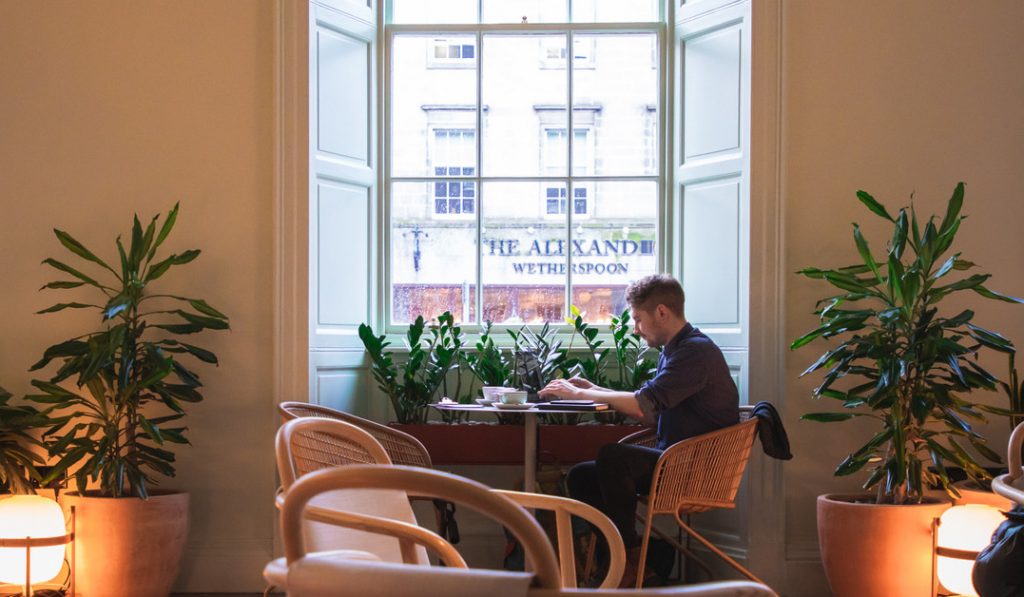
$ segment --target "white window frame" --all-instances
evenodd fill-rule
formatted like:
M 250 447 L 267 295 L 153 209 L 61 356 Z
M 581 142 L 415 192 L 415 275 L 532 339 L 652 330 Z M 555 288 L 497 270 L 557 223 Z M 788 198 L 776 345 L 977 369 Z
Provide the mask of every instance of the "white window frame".
M 566 176 L 511 176 L 491 177 L 482 175 L 482 133 L 477 134 L 477 176 L 463 179 L 476 182 L 477 245 L 481 243 L 483 183 L 491 181 L 564 182 L 570 189 L 572 182 L 592 184 L 588 197 L 588 215 L 575 218 L 569 209 L 567 229 L 575 229 L 580 221 L 590 218 L 594 212 L 594 187 L 600 181 L 651 181 L 657 184 L 659 205 L 656 225 L 657 271 L 673 271 L 673 227 L 669 223 L 673 195 L 674 173 L 670 138 L 674 104 L 672 99 L 675 85 L 671 64 L 673 32 L 667 13 L 668 7 L 663 4 L 659 21 L 622 23 L 561 23 L 393 24 L 383 21 L 380 104 L 384 107 L 381 119 L 381 187 L 383 191 L 379 224 L 381 264 L 391 263 L 390 195 L 392 183 L 433 182 L 433 177 L 391 176 L 391 107 L 390 94 L 391 82 L 390 53 L 396 34 L 431 34 L 438 39 L 470 34 L 476 35 L 476 58 L 474 66 L 480 71 L 482 62 L 487 59 L 480 54 L 484 34 L 510 34 L 549 33 L 566 35 L 568 45 L 573 44 L 574 35 L 595 33 L 622 34 L 636 33 L 656 35 L 659 60 L 656 67 L 664 76 L 659 77 L 658 147 L 657 174 L 632 176 L 597 175 L 571 176 L 574 139 L 570 135 Z M 408 323 L 392 321 L 391 270 L 385 266 L 381 272 L 378 289 L 377 320 L 387 334 L 403 334 Z M 566 305 L 572 301 L 572 255 L 567 260 Z M 487 106 L 477 101 L 477 131 L 483 131 Z M 567 97 L 573 97 L 572 69 L 563 68 L 566 75 Z M 580 128 L 573 120 L 578 109 L 566 111 L 568 121 L 564 129 Z M 477 333 L 481 326 L 473 322 L 464 322 L 461 327 L 468 333 Z M 571 332 L 570 326 L 553 320 L 550 324 L 567 336 Z M 483 292 L 477 292 L 475 313 L 483 313 Z M 494 330 L 517 328 L 516 324 L 496 324 Z M 477 99 L 482 97 L 482 79 L 477 75 Z M 477 280 L 482 279 L 482 259 L 477 258 Z M 593 144 L 593 131 L 589 136 Z

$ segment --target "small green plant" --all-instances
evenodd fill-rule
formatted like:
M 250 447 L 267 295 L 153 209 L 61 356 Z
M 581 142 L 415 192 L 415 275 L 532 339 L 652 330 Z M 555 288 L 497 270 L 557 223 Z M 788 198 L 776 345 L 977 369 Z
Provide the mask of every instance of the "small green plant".
M 567 355 L 561 347 L 562 342 L 556 339 L 557 331 L 548 323 L 544 323 L 538 333 L 524 325 L 518 330 L 507 330 L 513 341 L 513 351 L 512 386 L 526 391 L 532 394 L 536 393 L 563 371 Z
M 828 423 L 866 417 L 882 426 L 866 443 L 849 454 L 834 471 L 837 476 L 851 475 L 866 468 L 869 474 L 863 488 L 877 490 L 877 503 L 920 503 L 928 485 L 940 485 L 953 495 L 945 465 L 959 465 L 973 481 L 982 481 L 990 476 L 966 449 L 967 443 L 988 460 L 1001 461 L 973 426 L 986 420 L 984 413 L 1008 416 L 1011 411 L 971 401 L 970 392 L 995 389 L 999 381 L 978 363 L 978 354 L 985 348 L 1012 354 L 1014 347 L 1004 336 L 971 323 L 975 313 L 968 309 L 951 316 L 939 311 L 942 299 L 969 290 L 984 298 L 1017 303 L 1023 301 L 987 289 L 988 274 L 974 274 L 950 282 L 952 275 L 977 267 L 958 253 L 948 254 L 963 220 L 964 185 L 960 182 L 952 194 L 942 219 L 930 217 L 922 228 L 913 206 L 901 208 L 895 218 L 869 194 L 858 190 L 857 197 L 873 213 L 893 224 L 886 255 L 878 262 L 856 223 L 853 228 L 853 237 L 861 262 L 835 269 L 806 268 L 797 273 L 830 284 L 839 291 L 818 301 L 815 312 L 821 324 L 791 344 L 793 350 L 820 339 L 834 342 L 802 375 L 825 369 L 823 382 L 814 390 L 813 397 L 836 400 L 842 410 L 805 414 L 803 419 Z M 832 387 L 842 380 L 844 389 Z
M 101 270 L 91 276 L 63 262 L 48 257 L 43 263 L 74 279 L 49 282 L 43 289 L 92 291 L 94 302 L 60 302 L 38 313 L 53 313 L 69 309 L 94 309 L 99 312 L 101 328 L 50 346 L 30 371 L 42 371 L 54 360 L 61 365 L 51 378 L 31 382 L 41 393 L 26 398 L 50 406 L 66 415 L 51 426 L 46 435 L 55 439 L 49 445 L 50 455 L 60 459 L 43 480 L 46 484 L 73 469 L 78 491 L 85 492 L 88 481 L 98 482 L 100 494 L 107 497 L 148 496 L 148 485 L 155 482 L 151 474 L 173 477 L 175 456 L 170 445 L 189 443 L 185 436 L 186 428 L 176 422 L 185 416 L 185 405 L 203 400 L 200 377 L 186 365 L 185 357 L 216 366 L 218 360 L 213 352 L 175 337 L 229 328 L 228 317 L 201 299 L 155 292 L 151 289 L 173 268 L 190 263 L 200 255 L 200 250 L 188 250 L 160 258 L 156 255 L 175 225 L 179 207 L 175 204 L 158 229 L 159 214 L 144 228 L 136 215 L 127 249 L 118 236 L 115 242 L 120 265 L 115 269 L 63 230 L 54 231 L 59 242 L 74 255 Z M 162 406 L 169 413 L 153 417 L 153 409 Z
M 599 338 L 600 330 L 584 321 L 582 314 L 578 307 L 571 305 L 571 311 L 572 317 L 566 319 L 566 323 L 573 325 L 573 338 L 579 335 L 586 347 L 586 354 L 584 358 L 568 357 L 564 364 L 569 375 L 573 376 L 577 375 L 599 386 L 606 387 L 611 387 L 610 381 L 605 373 L 607 362 L 611 349 L 603 346 L 606 342 Z M 571 353 L 572 347 L 570 342 L 569 352 Z
M 512 372 L 512 366 L 506 354 L 510 352 L 496 345 L 491 334 L 492 322 L 487 321 L 482 328 L 481 334 L 475 345 L 476 353 L 467 353 L 465 357 L 469 369 L 483 386 L 505 386 L 511 382 Z
M 455 325 L 452 313 L 446 312 L 438 318 L 438 325 L 430 328 L 430 335 L 425 334 L 428 327 L 422 315 L 411 323 L 404 338 L 408 356 L 399 368 L 387 347 L 391 344 L 384 335 L 376 336 L 368 325 L 360 324 L 358 332 L 371 360 L 371 369 L 379 388 L 389 397 L 399 423 L 426 423 L 430 406 L 439 390 L 446 394 L 448 373 L 457 371 L 463 358 L 463 337 L 460 326 Z
M 53 424 L 47 414 L 29 405 L 14 405 L 10 403 L 12 395 L 0 386 L 0 493 L 28 494 L 33 493 L 33 484 L 37 484 L 42 480 L 36 466 L 45 462 L 39 451 L 32 447 L 42 448 L 42 443 L 30 434 L 31 429 L 42 429 Z

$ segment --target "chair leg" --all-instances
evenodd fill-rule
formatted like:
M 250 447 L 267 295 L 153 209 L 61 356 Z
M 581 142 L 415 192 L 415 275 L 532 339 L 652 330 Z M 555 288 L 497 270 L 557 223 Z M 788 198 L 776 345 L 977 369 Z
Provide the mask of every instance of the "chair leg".
M 653 514 L 648 510 L 644 525 L 644 531 L 642 539 L 641 548 L 637 565 L 636 582 L 635 587 L 640 590 L 643 584 L 646 560 L 652 527 Z
M 676 515 L 676 521 L 686 533 L 696 539 L 702 544 L 729 564 L 739 572 L 751 580 L 762 584 L 766 584 L 747 569 L 733 559 L 714 545 L 682 520 L 678 513 Z
M 697 564 L 704 572 L 708 578 L 713 578 L 713 574 L 711 568 L 687 546 L 680 541 L 666 534 L 662 531 L 656 528 L 652 528 L 652 532 L 660 538 L 673 546 L 682 557 Z M 680 533 L 682 533 L 682 528 L 678 526 Z M 682 578 L 679 580 L 687 580 Z
M 597 539 L 596 533 L 592 532 L 589 535 L 588 544 L 586 550 L 585 564 L 581 576 L 585 583 L 589 583 L 594 572 L 594 568 Z

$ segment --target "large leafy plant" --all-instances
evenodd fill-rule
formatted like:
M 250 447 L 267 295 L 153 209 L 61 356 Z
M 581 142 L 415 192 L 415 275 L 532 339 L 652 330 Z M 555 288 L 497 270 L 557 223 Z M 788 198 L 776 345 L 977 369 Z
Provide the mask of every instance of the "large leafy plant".
M 0 386 L 0 493 L 28 494 L 33 492 L 32 484 L 42 481 L 35 465 L 42 465 L 44 461 L 37 448 L 42 444 L 30 434 L 30 430 L 48 427 L 51 421 L 46 414 L 29 405 L 15 405 L 10 403 L 12 395 Z
M 358 332 L 371 360 L 371 369 L 380 389 L 389 397 L 399 423 L 425 423 L 429 413 L 429 405 L 439 391 L 447 395 L 448 374 L 458 369 L 464 358 L 463 347 L 464 340 L 461 328 L 455 324 L 451 313 L 446 312 L 438 318 L 438 325 L 429 327 L 421 315 L 411 324 L 404 339 L 408 355 L 400 367 L 387 349 L 390 344 L 384 335 L 376 336 L 368 325 L 360 324 Z M 458 396 L 460 385 L 455 390 Z
M 885 254 L 877 260 L 859 226 L 854 224 L 853 237 L 861 262 L 835 269 L 808 268 L 797 273 L 827 283 L 837 289 L 816 304 L 820 325 L 791 344 L 794 350 L 821 338 L 834 342 L 802 375 L 824 369 L 824 380 L 814 391 L 814 397 L 836 400 L 841 410 L 803 415 L 806 420 L 833 422 L 865 417 L 877 421 L 881 427 L 865 444 L 848 455 L 835 469 L 836 476 L 851 475 L 866 468 L 865 489 L 876 489 L 878 503 L 920 503 L 929 484 L 939 485 L 954 493 L 945 467 L 958 465 L 975 481 L 988 476 L 968 447 L 995 463 L 1000 460 L 973 426 L 986 420 L 985 413 L 1008 415 L 1010 411 L 972 401 L 971 391 L 996 389 L 998 380 L 977 361 L 983 348 L 1012 353 L 1013 345 L 1002 335 L 973 324 L 974 312 L 969 309 L 950 315 L 939 310 L 944 298 L 969 290 L 984 298 L 1018 303 L 1023 301 L 987 289 L 988 274 L 961 274 L 977 266 L 950 249 L 964 218 L 961 214 L 965 188 L 961 182 L 951 196 L 943 218 L 932 217 L 921 227 L 914 206 L 901 208 L 895 218 L 869 194 L 859 190 L 857 197 L 870 211 L 891 223 L 893 229 Z
M 97 310 L 101 328 L 51 346 L 30 370 L 39 372 L 56 360 L 60 367 L 50 378 L 31 382 L 42 393 L 29 396 L 30 400 L 50 405 L 64 414 L 48 431 L 50 455 L 60 458 L 43 483 L 73 470 L 78 491 L 84 492 L 90 480 L 99 485 L 100 495 L 111 497 L 135 496 L 146 498 L 155 474 L 173 477 L 175 457 L 170 444 L 188 444 L 180 419 L 185 416 L 185 404 L 202 401 L 200 377 L 187 364 L 189 359 L 216 365 L 219 361 L 213 352 L 177 338 L 205 331 L 229 329 L 228 317 L 203 300 L 155 291 L 154 287 L 173 268 L 192 262 L 201 252 L 195 249 L 158 257 L 158 251 L 174 227 L 179 210 L 176 204 L 161 222 L 158 214 L 144 228 L 136 215 L 127 248 L 119 238 L 115 239 L 119 261 L 114 268 L 64 231 L 54 230 L 58 241 L 75 256 L 100 271 L 91 275 L 51 257 L 42 262 L 72 279 L 49 282 L 43 289 L 90 291 L 92 298 L 56 304 L 39 313 L 53 313 L 69 309 Z

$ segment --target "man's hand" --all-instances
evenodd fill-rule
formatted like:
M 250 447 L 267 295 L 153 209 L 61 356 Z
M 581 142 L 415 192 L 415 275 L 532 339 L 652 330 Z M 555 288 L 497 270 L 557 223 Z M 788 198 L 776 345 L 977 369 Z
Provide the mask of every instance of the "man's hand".
M 575 377 L 570 379 L 556 379 L 540 390 L 539 395 L 544 398 L 549 397 L 567 399 L 587 399 L 595 402 L 609 404 L 613 409 L 633 418 L 641 419 L 644 414 L 633 392 L 610 391 L 581 378 Z
M 566 380 L 571 384 L 578 388 L 585 389 L 591 389 L 599 387 L 587 380 L 578 376 L 574 376 Z
M 569 399 L 579 396 L 584 387 L 572 382 L 574 380 L 557 379 L 550 382 L 549 384 L 539 391 L 539 396 L 544 398 L 551 397 Z M 589 381 L 572 378 L 578 382 L 583 382 L 592 386 Z

